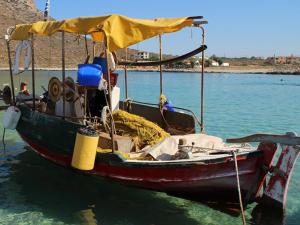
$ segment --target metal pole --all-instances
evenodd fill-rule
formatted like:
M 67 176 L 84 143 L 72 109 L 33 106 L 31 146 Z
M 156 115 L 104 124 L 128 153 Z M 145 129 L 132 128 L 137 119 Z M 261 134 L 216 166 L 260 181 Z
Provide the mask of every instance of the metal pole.
M 95 47 L 95 42 L 93 40 L 92 45 L 93 49 L 92 54 L 93 60 L 95 57 L 95 51 L 96 45 Z
M 47 0 L 46 2 L 44 14 L 44 21 L 47 21 L 49 19 L 50 13 L 50 0 Z
M 89 54 L 88 47 L 87 39 L 87 36 L 86 35 L 84 36 L 85 40 L 85 44 L 86 56 L 90 55 Z
M 63 119 L 65 119 L 65 33 L 66 32 L 62 31 L 62 44 L 61 42 L 62 46 L 62 76 L 63 92 Z
M 88 88 L 84 87 L 84 123 L 86 123 L 87 119 L 87 115 L 86 117 L 87 111 L 87 89 Z
M 14 83 L 12 69 L 12 63 L 11 58 L 10 45 L 9 40 L 6 40 L 8 55 L 9 66 L 10 74 L 11 85 L 12 93 L 13 101 L 13 105 L 15 105 L 16 104 L 15 99 L 15 94 Z
M 205 61 L 204 57 L 205 57 L 204 51 L 202 51 L 202 57 L 201 74 L 201 107 L 200 111 L 201 115 L 201 133 L 204 129 L 204 98 L 204 67 Z M 202 31 L 202 45 L 206 44 L 205 43 L 205 32 L 204 28 L 200 26 L 200 27 Z
M 111 135 L 110 133 L 112 144 L 112 150 L 113 154 L 115 150 L 114 135 L 114 124 L 112 112 L 112 92 L 111 88 L 110 71 L 110 67 L 108 57 L 109 57 L 109 53 L 107 43 L 107 38 L 105 35 L 105 49 L 106 59 L 107 71 L 108 87 L 109 103 L 109 107 L 111 115 Z
M 159 67 L 160 73 L 160 95 L 164 94 L 163 93 L 163 75 L 162 70 L 162 66 L 160 63 Z M 159 45 L 160 57 L 160 61 L 162 61 L 162 36 L 160 33 L 159 38 Z
M 34 35 L 32 32 L 31 37 L 31 45 L 32 61 L 32 87 L 33 91 L 32 89 L 33 99 L 33 110 L 37 109 L 36 108 L 35 99 L 35 64 L 34 49 Z
M 128 76 L 127 69 L 127 65 L 125 65 L 125 72 L 124 70 L 125 74 L 125 99 L 128 99 L 128 79 L 127 74 Z M 125 60 L 127 63 L 128 52 L 128 48 L 126 48 L 125 53 Z

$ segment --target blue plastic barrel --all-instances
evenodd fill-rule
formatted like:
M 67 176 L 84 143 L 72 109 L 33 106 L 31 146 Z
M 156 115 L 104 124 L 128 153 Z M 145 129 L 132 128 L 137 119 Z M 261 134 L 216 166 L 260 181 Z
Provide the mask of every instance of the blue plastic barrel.
M 78 73 L 77 82 L 82 86 L 94 86 L 98 87 L 100 81 L 102 77 L 102 70 L 100 65 L 96 64 L 79 64 L 78 67 Z
M 97 64 L 101 66 L 102 70 L 103 73 L 106 74 L 107 74 L 107 65 L 106 58 L 100 57 L 95 57 L 93 61 L 93 64 Z

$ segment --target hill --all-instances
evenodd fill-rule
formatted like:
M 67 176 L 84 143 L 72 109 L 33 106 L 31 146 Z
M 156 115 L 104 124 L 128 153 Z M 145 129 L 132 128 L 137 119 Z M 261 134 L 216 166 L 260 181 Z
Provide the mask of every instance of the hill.
M 43 13 L 37 9 L 34 0 L 0 0 L 0 68 L 8 68 L 8 63 L 6 43 L 4 39 L 4 36 L 8 27 L 23 23 L 29 23 L 41 20 L 43 19 Z M 35 44 L 35 52 L 36 68 L 44 68 L 48 67 L 53 68 L 61 68 L 61 34 L 58 33 L 50 37 L 36 37 Z M 79 63 L 83 63 L 86 59 L 85 42 L 83 37 L 72 34 L 66 34 L 66 39 L 65 43 L 66 51 L 66 67 L 72 68 L 76 67 Z M 12 61 L 14 58 L 14 51 L 18 41 L 11 41 Z M 92 42 L 88 39 L 89 50 L 89 54 L 92 55 Z M 119 57 L 124 57 L 126 51 L 122 50 L 117 53 Z M 98 55 L 102 48 L 99 44 L 96 48 Z M 129 54 L 134 54 L 135 50 L 129 50 Z

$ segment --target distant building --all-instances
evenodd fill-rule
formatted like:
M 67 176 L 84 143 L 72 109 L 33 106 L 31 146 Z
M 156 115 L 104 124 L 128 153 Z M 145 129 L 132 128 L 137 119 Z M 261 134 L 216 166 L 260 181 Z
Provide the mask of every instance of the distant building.
M 219 65 L 219 63 L 215 61 L 212 61 L 211 63 L 211 67 L 212 66 L 218 67 Z
M 141 60 L 149 59 L 149 52 L 141 51 L 142 52 L 138 52 L 136 55 L 136 59 Z
M 231 65 L 229 63 L 225 62 L 224 62 L 220 65 L 223 67 L 229 67 Z
M 268 57 L 265 59 L 265 63 L 268 64 L 275 65 L 276 63 L 276 57 L 275 56 L 273 57 Z
M 290 56 L 276 56 L 275 58 L 275 54 L 273 57 L 269 57 L 264 61 L 268 64 L 273 64 L 271 65 L 280 64 L 291 64 L 298 63 L 299 61 L 299 57 L 296 57 L 292 55 Z
M 296 57 L 292 55 L 287 57 L 286 58 L 286 63 L 289 64 L 293 64 L 297 62 L 297 57 Z

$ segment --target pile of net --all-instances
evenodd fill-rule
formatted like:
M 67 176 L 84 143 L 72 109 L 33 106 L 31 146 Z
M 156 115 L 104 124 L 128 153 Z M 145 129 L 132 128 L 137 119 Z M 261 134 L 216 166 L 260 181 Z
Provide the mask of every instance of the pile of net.
M 126 136 L 130 137 L 134 140 L 136 149 L 134 150 L 140 150 L 147 146 L 152 146 L 162 141 L 171 135 L 165 131 L 160 127 L 156 124 L 144 118 L 121 110 L 116 110 L 113 114 L 114 121 L 117 134 L 121 136 Z

